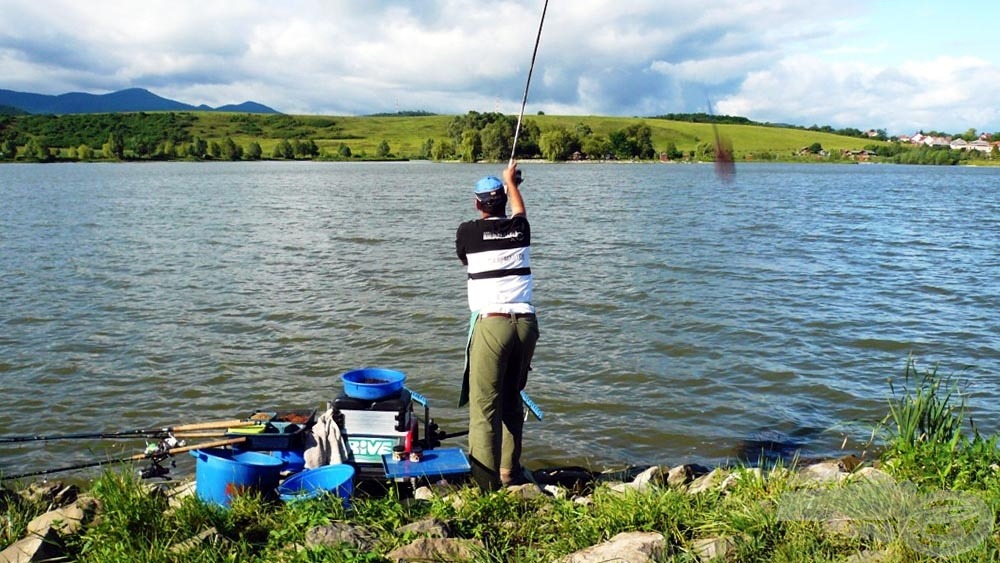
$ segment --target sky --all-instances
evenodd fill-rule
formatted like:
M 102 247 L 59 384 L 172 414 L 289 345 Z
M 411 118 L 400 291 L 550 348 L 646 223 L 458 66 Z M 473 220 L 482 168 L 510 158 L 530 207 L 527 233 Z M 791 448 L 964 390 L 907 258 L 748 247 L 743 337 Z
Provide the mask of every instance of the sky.
M 128 88 L 145 88 L 161 96 L 190 104 L 216 106 L 252 100 L 289 114 L 352 115 L 406 111 L 461 114 L 471 111 L 519 114 L 528 85 L 524 114 L 642 116 L 710 111 L 763 122 L 885 130 L 890 136 L 926 132 L 1000 132 L 1000 55 L 994 25 L 1000 21 L 1000 1 L 965 4 L 919 0 L 713 0 L 550 0 L 542 20 L 544 0 L 197 0 L 42 0 L 0 0 L 0 89 L 55 95 L 70 92 L 102 94 Z M 541 32 L 533 70 L 530 65 L 541 22 Z

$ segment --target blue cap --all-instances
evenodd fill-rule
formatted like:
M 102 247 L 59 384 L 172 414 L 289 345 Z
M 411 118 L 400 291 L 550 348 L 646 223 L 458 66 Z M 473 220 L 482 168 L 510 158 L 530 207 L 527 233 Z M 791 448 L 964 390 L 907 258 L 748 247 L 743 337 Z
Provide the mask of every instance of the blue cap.
M 500 179 L 494 176 L 486 176 L 478 181 L 475 186 L 474 192 L 477 198 L 482 201 L 486 201 L 505 196 L 504 186 Z

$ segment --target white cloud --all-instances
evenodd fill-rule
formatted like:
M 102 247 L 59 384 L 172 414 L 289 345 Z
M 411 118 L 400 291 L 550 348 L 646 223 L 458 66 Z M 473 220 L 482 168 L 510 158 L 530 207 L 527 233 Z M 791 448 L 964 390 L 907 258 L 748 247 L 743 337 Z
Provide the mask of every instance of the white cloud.
M 924 61 L 910 61 L 897 68 L 885 67 L 867 63 L 833 63 L 810 56 L 790 56 L 765 70 L 750 73 L 736 92 L 718 101 L 717 109 L 720 113 L 745 116 L 761 121 L 794 123 L 804 125 L 831 125 L 835 127 L 884 128 L 892 134 L 910 133 L 917 129 L 934 129 L 953 132 L 997 122 L 997 105 L 989 93 L 1000 81 L 1000 69 L 978 58 L 941 56 Z
M 90 4 L 67 0 L 39 2 L 0 0 L 0 40 L 1 88 L 56 94 L 68 91 L 105 92 L 137 86 L 189 103 L 219 105 L 252 99 L 288 113 L 367 113 L 409 108 L 457 114 L 470 110 L 516 112 L 520 106 L 543 0 L 427 0 L 417 3 L 404 0 L 312 0 L 223 2 L 212 0 L 103 1 Z M 528 112 L 635 115 L 705 111 L 706 97 L 716 101 L 714 110 L 766 121 L 858 127 L 966 129 L 972 127 L 1000 130 L 997 102 L 983 92 L 996 88 L 999 61 L 986 34 L 967 34 L 1000 11 L 986 4 L 965 12 L 923 4 L 927 18 L 942 17 L 933 37 L 907 37 L 908 26 L 894 10 L 856 0 L 819 0 L 807 3 L 777 0 L 723 0 L 709 4 L 684 0 L 579 0 L 549 4 L 529 97 Z M 948 55 L 922 45 L 949 45 Z

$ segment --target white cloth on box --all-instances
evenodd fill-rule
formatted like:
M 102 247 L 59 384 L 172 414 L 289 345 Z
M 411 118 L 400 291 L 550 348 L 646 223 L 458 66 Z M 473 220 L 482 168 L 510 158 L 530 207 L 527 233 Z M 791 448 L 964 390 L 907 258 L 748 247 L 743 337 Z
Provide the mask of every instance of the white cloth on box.
M 322 466 L 343 463 L 347 457 L 340 427 L 335 418 L 335 411 L 331 406 L 318 418 L 312 428 L 311 434 L 306 436 L 306 448 L 303 455 L 306 469 L 311 469 Z

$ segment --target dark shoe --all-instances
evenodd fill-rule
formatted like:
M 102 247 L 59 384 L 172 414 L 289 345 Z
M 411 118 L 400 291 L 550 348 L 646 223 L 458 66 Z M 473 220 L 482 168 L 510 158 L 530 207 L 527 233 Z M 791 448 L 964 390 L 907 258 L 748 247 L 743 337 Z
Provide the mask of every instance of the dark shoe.
M 522 485 L 529 483 L 534 483 L 533 476 L 530 471 L 522 467 L 519 471 L 514 471 L 508 476 L 501 474 L 501 483 L 503 487 L 510 487 Z

